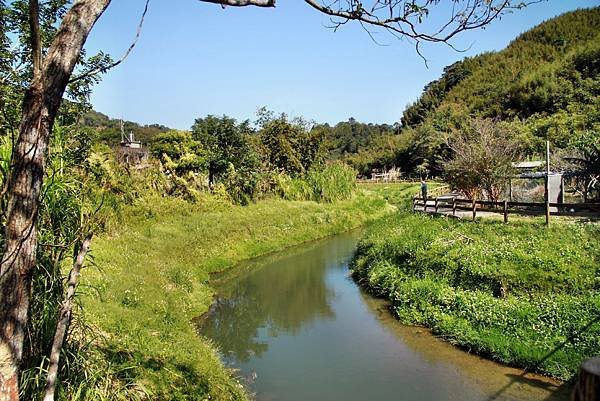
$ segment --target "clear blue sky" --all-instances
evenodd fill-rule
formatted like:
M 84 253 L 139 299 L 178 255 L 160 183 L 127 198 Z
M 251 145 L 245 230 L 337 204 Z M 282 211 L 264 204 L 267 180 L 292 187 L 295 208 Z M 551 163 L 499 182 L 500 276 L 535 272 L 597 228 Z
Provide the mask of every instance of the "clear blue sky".
M 506 16 L 485 29 L 462 34 L 453 44 L 470 49 L 465 53 L 458 53 L 440 43 L 424 46 L 423 51 L 429 61 L 428 70 L 411 45 L 380 32 L 376 38 L 387 46 L 376 45 L 358 24 L 348 24 L 336 32 L 327 28 L 328 18 L 298 0 L 279 0 L 276 9 L 244 8 L 226 8 L 193 0 L 152 0 L 139 43 L 125 62 L 107 74 L 93 92 L 92 101 L 95 109 L 114 118 L 122 118 L 145 124 L 158 123 L 181 129 L 189 129 L 195 118 L 211 114 L 226 114 L 240 120 L 253 117 L 260 106 L 317 121 L 335 123 L 353 117 L 363 122 L 392 123 L 398 121 L 406 105 L 416 100 L 427 83 L 439 77 L 444 67 L 464 57 L 503 48 L 519 34 L 547 19 L 573 9 L 600 5 L 600 0 L 550 0 Z M 145 0 L 114 0 L 91 33 L 86 46 L 89 55 L 100 49 L 118 58 L 131 43 Z

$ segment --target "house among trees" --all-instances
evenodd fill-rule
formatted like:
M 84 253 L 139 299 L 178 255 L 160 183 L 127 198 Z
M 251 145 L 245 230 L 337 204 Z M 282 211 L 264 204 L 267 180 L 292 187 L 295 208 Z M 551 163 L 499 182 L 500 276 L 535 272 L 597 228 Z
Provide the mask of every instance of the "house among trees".
M 371 175 L 371 181 L 381 181 L 386 182 L 399 180 L 401 176 L 401 172 L 399 168 L 393 167 L 389 171 L 382 170 L 372 170 Z
M 122 163 L 139 167 L 145 164 L 148 159 L 149 152 L 142 144 L 140 141 L 136 141 L 133 131 L 126 135 L 125 136 L 123 123 L 121 120 L 121 141 L 119 147 L 116 152 L 117 154 L 117 159 Z

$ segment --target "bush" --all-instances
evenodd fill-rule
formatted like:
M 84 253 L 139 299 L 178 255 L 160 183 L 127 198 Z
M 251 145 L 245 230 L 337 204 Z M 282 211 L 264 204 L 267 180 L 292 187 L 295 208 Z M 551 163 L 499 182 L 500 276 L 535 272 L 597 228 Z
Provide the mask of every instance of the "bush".
M 276 176 L 278 190 L 278 194 L 284 199 L 289 200 L 311 200 L 319 202 L 331 202 L 348 199 L 351 197 L 356 187 L 355 171 L 350 167 L 342 163 L 333 163 L 319 169 L 314 168 L 307 173 L 305 177 L 291 177 L 282 173 Z
M 447 162 L 444 168 L 445 179 L 452 187 L 461 191 L 470 199 L 474 199 L 480 194 L 486 194 L 490 200 L 497 201 L 505 187 L 509 178 L 513 173 L 511 162 L 515 160 L 517 153 L 517 143 L 512 139 L 513 133 L 489 119 L 477 119 L 472 122 L 470 130 L 460 133 L 449 145 L 453 154 L 452 159 Z
M 342 163 L 333 163 L 320 170 L 316 169 L 309 171 L 306 179 L 313 191 L 313 199 L 317 201 L 332 202 L 338 200 L 342 200 L 350 198 L 356 187 L 356 172 L 350 167 Z
M 307 181 L 303 178 L 295 178 L 283 173 L 281 173 L 275 176 L 276 184 L 277 188 L 276 193 L 282 198 L 286 200 L 304 201 L 313 199 L 314 195 L 313 189 Z

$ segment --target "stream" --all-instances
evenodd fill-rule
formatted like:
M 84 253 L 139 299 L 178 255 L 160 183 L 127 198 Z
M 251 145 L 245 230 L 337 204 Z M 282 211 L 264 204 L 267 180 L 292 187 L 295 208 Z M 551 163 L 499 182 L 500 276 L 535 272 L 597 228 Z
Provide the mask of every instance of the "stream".
M 427 329 L 401 325 L 389 312 L 387 303 L 364 292 L 350 277 L 348 265 L 361 232 L 355 231 L 289 249 L 282 252 L 246 262 L 224 273 L 213 277 L 212 283 L 217 289 L 218 295 L 210 311 L 197 322 L 200 335 L 207 337 L 218 347 L 223 362 L 237 374 L 250 393 L 259 401 L 400 400 L 406 401 L 447 400 L 473 401 L 538 400 L 557 401 L 569 399 L 569 389 L 550 380 L 501 365 L 470 354 L 432 336 Z

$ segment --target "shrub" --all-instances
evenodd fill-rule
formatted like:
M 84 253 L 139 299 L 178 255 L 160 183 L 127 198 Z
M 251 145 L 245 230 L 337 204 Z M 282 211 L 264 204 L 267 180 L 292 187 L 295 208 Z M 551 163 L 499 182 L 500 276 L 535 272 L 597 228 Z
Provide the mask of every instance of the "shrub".
M 276 176 L 276 180 L 278 189 L 277 193 L 284 199 L 289 200 L 311 200 L 319 202 L 331 202 L 347 199 L 351 197 L 356 187 L 355 171 L 350 167 L 342 163 L 337 162 L 325 166 L 324 168 L 313 168 L 303 177 L 290 177 L 289 175 L 281 173 Z
M 352 194 L 356 187 L 356 173 L 352 168 L 345 164 L 337 162 L 328 165 L 322 169 L 314 169 L 309 172 L 306 179 L 313 192 L 313 199 L 317 201 L 332 202 L 338 200 L 348 199 Z
M 515 159 L 517 152 L 516 142 L 512 139 L 512 133 L 490 120 L 483 120 L 479 119 L 473 121 L 470 130 L 461 133 L 449 144 L 454 156 L 445 166 L 445 176 L 448 183 L 465 194 L 470 199 L 474 199 L 480 193 L 486 193 L 490 199 L 496 201 L 499 197 L 513 171 L 511 163 Z

